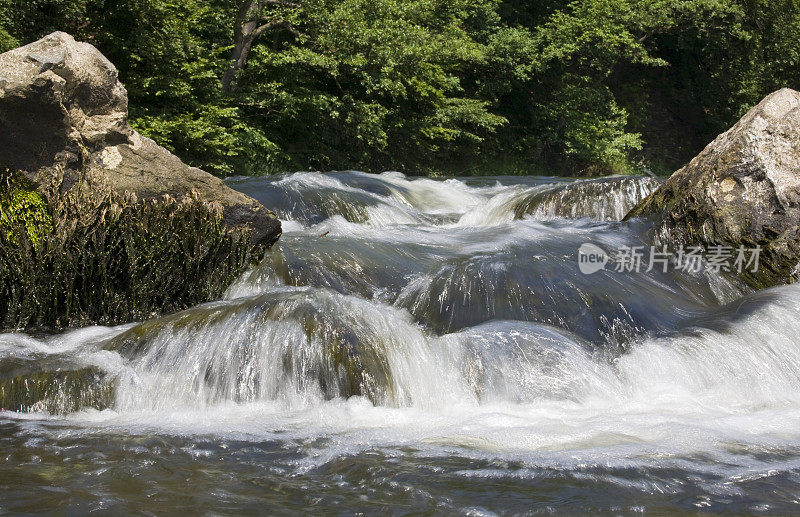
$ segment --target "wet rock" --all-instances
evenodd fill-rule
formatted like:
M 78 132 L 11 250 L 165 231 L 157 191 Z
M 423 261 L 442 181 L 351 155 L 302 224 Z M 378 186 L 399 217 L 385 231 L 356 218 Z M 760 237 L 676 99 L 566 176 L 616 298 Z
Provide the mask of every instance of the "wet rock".
M 672 245 L 726 246 L 751 249 L 761 246 L 758 272 L 744 270 L 743 277 L 753 287 L 760 288 L 796 280 L 800 271 L 800 92 L 785 88 L 768 96 L 730 129 L 719 136 L 688 164 L 673 174 L 662 186 L 633 209 L 626 217 L 651 216 L 656 218 L 656 241 Z
M 568 217 L 572 218 L 585 217 L 602 221 L 610 220 L 619 221 L 640 201 L 655 190 L 660 184 L 659 179 L 648 177 L 628 177 L 622 176 L 580 181 L 574 183 L 563 185 L 530 195 L 518 203 L 514 208 L 515 219 L 521 219 L 532 214 L 535 218 L 560 217 Z
M 0 378 L 0 409 L 19 412 L 47 412 L 53 414 L 65 414 L 88 408 L 105 409 L 112 405 L 114 397 L 114 383 L 101 371 L 92 367 L 86 368 L 33 372 L 10 377 Z
M 252 243 L 269 245 L 280 236 L 280 223 L 271 212 L 252 199 L 225 186 L 221 180 L 199 169 L 187 166 L 168 151 L 134 131 L 127 123 L 127 93 L 113 64 L 90 44 L 77 42 L 67 33 L 55 32 L 38 41 L 0 55 L 0 163 L 9 169 L 22 171 L 38 186 L 52 181 L 55 168 L 67 171 L 60 185 L 66 191 L 80 178 L 80 172 L 91 168 L 115 194 L 135 194 L 137 200 L 156 198 L 165 195 L 180 199 L 194 192 L 203 203 L 218 203 L 223 209 L 223 221 L 230 227 L 246 227 L 252 231 Z

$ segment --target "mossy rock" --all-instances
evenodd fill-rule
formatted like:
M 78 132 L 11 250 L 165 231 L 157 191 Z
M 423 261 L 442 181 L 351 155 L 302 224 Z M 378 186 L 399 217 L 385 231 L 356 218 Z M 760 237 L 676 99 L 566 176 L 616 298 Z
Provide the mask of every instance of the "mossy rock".
M 242 359 L 249 354 L 260 330 L 272 325 L 291 324 L 297 325 L 306 338 L 308 347 L 286 347 L 280 358 L 284 375 L 293 376 L 298 385 L 308 384 L 316 385 L 327 398 L 363 396 L 376 404 L 396 404 L 395 383 L 388 360 L 389 348 L 396 345 L 388 342 L 386 337 L 375 331 L 360 318 L 354 318 L 352 310 L 341 310 L 341 303 L 347 302 L 332 292 L 282 292 L 220 304 L 211 303 L 134 326 L 108 342 L 103 349 L 115 351 L 130 361 L 137 361 L 149 354 L 160 354 L 151 347 L 169 346 L 175 339 L 180 340 L 228 327 L 237 315 L 250 314 L 255 316 L 251 322 L 236 330 L 237 337 L 230 343 L 230 357 Z M 234 359 L 221 370 L 209 367 L 198 381 L 205 383 L 211 389 L 218 380 L 217 376 L 236 371 L 241 365 Z
M 57 330 L 73 325 L 125 323 L 175 311 L 220 297 L 226 287 L 280 237 L 281 231 L 279 220 L 257 201 L 226 186 L 221 179 L 188 165 L 154 142 L 135 132 L 127 123 L 128 99 L 115 67 L 95 48 L 57 31 L 40 40 L 0 55 L 0 81 L 4 94 L 0 95 L 0 171 L 6 171 L 0 189 L 0 329 Z
M 13 216 L 4 218 L 0 234 L 0 328 L 50 331 L 89 324 L 117 324 L 146 319 L 156 315 L 174 312 L 218 298 L 236 277 L 262 258 L 267 243 L 253 245 L 248 228 L 230 228 L 224 223 L 222 211 L 217 206 L 193 197 L 176 200 L 168 196 L 147 200 L 125 198 L 94 186 L 89 178 L 83 177 L 65 193 L 56 188 L 42 192 L 25 189 L 22 173 L 7 174 L 9 186 L 4 199 L 15 200 Z
M 520 200 L 514 207 L 514 219 L 521 219 L 532 214 L 537 214 L 549 216 L 578 218 L 585 217 L 597 220 L 618 220 L 625 216 L 626 212 L 658 187 L 661 182 L 655 178 L 626 176 L 579 181 L 533 193 Z
M 101 410 L 110 407 L 114 399 L 115 388 L 114 383 L 108 380 L 104 374 L 95 368 L 89 367 L 76 370 L 40 372 L 17 376 L 0 380 L 0 409 L 19 412 L 44 411 L 54 414 L 65 414 L 88 408 Z
M 655 222 L 654 239 L 658 245 L 711 247 L 716 245 L 753 250 L 760 246 L 759 268 L 742 270 L 741 276 L 751 287 L 758 289 L 795 281 L 800 277 L 800 92 L 785 88 L 768 96 L 725 133 L 721 134 L 687 165 L 673 174 L 661 187 L 631 210 L 625 218 L 642 217 L 652 218 Z

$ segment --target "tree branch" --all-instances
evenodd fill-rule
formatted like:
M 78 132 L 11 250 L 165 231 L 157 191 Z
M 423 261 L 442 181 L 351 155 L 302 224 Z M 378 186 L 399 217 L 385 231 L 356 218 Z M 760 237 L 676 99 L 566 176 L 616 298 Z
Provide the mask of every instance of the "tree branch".
M 290 24 L 283 20 L 278 20 L 261 25 L 256 28 L 251 34 L 252 37 L 255 38 L 267 31 L 280 27 L 287 29 L 287 30 L 291 28 Z
M 262 0 L 259 4 L 260 8 L 269 5 L 276 5 L 295 8 L 300 8 L 300 3 L 293 2 L 284 0 Z

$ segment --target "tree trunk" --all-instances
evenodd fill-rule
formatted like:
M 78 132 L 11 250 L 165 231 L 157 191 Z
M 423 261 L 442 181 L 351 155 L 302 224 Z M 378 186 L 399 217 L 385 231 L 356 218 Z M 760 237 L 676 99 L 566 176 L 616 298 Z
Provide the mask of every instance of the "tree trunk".
M 230 66 L 225 72 L 222 79 L 222 86 L 223 92 L 227 93 L 231 91 L 235 88 L 236 76 L 239 70 L 243 69 L 247 63 L 250 51 L 255 38 L 251 31 L 244 29 L 239 32 L 236 38 L 230 61 Z M 248 22 L 243 25 L 256 25 L 256 22 Z
M 236 87 L 236 74 L 245 67 L 253 44 L 256 38 L 264 32 L 279 27 L 288 27 L 287 23 L 282 20 L 276 20 L 260 25 L 264 8 L 268 5 L 280 5 L 296 7 L 300 5 L 282 0 L 243 0 L 237 14 L 234 30 L 234 47 L 231 53 L 230 64 L 222 77 L 222 89 L 224 93 L 232 92 Z
M 262 7 L 261 2 L 254 0 L 243 0 L 238 11 L 235 22 L 234 33 L 234 47 L 231 54 L 230 63 L 222 78 L 222 90 L 226 93 L 230 92 L 234 84 L 237 72 L 243 68 L 246 64 L 254 38 L 252 34 L 257 26 L 257 17 Z

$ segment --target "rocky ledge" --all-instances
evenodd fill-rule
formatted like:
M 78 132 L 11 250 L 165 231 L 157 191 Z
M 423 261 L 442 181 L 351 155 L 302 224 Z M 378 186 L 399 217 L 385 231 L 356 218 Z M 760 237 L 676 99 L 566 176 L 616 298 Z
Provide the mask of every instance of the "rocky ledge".
M 220 179 L 185 163 L 129 126 L 127 92 L 118 79 L 117 69 L 93 46 L 75 41 L 70 35 L 58 31 L 38 41 L 0 55 L 0 328 L 58 327 L 90 323 L 120 323 L 186 307 L 218 297 L 227 284 L 277 240 L 281 232 L 280 221 L 258 202 L 227 187 Z
M 755 249 L 761 247 L 757 271 L 745 270 L 742 276 L 755 289 L 796 281 L 800 272 L 800 92 L 785 88 L 768 96 L 725 133 L 721 134 L 688 164 L 676 172 L 659 188 L 635 207 L 625 218 L 647 216 L 656 218 L 655 239 L 659 245 L 678 246 L 701 246 L 707 250 L 712 246 Z

